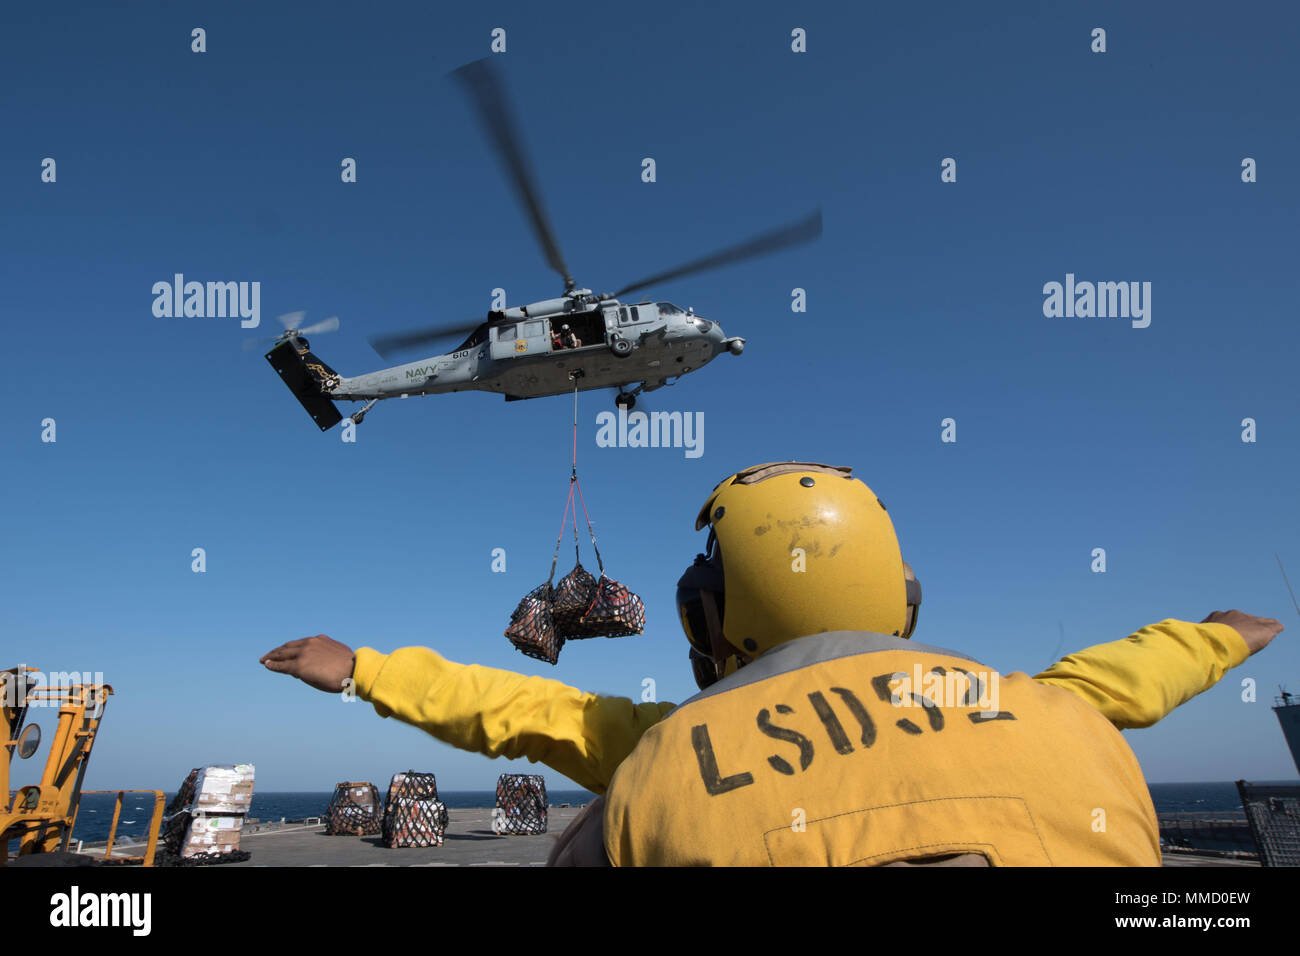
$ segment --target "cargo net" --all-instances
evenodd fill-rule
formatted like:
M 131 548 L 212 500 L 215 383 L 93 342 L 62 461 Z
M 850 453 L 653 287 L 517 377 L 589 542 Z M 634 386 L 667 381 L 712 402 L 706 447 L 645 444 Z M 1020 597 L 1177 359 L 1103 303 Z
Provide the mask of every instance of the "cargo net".
M 200 854 L 188 857 L 181 857 L 161 847 L 155 854 L 152 864 L 155 868 L 168 867 L 198 867 L 243 862 L 250 860 L 252 855 L 249 851 L 237 850 L 225 853 L 216 853 Z M 80 858 L 86 861 L 85 865 L 106 866 L 143 866 L 143 861 L 139 859 L 123 859 L 111 858 L 107 859 L 85 856 Z
M 504 634 L 524 655 L 555 664 L 565 641 L 601 637 L 614 638 L 644 633 L 645 611 L 643 601 L 625 586 L 606 575 L 590 518 L 587 512 L 576 470 L 576 392 L 575 388 L 574 463 L 567 502 L 549 576 L 546 582 L 531 590 L 519 603 Z M 572 513 L 575 555 L 575 568 L 553 585 L 559 553 L 571 511 Z M 579 551 L 577 511 L 581 505 L 599 570 L 599 579 L 582 566 Z
M 1300 786 L 1257 786 L 1244 781 L 1237 781 L 1238 790 L 1259 852 L 1261 865 L 1265 867 L 1300 867 Z
M 179 857 L 181 853 L 190 822 L 191 816 L 188 812 L 180 812 L 165 818 L 161 841 L 166 853 Z
M 377 788 L 370 782 L 345 782 L 337 784 L 325 815 L 325 835 L 349 835 L 356 836 L 379 834 L 382 828 L 382 816 Z
M 168 817 L 190 807 L 195 801 L 195 793 L 197 785 L 197 779 L 201 768 L 193 768 L 183 782 L 174 798 L 168 803 L 164 810 L 164 816 Z
M 393 775 L 387 794 L 382 822 L 382 844 L 388 848 L 442 846 L 444 834 L 449 821 L 448 809 L 437 797 L 435 774 L 409 771 Z
M 544 834 L 547 829 L 547 802 L 544 778 L 540 775 L 501 774 L 496 789 L 496 808 L 494 812 L 494 831 L 503 834 Z
M 253 855 L 248 851 L 242 850 L 235 850 L 227 853 L 214 853 L 200 854 L 188 857 L 181 857 L 167 851 L 156 854 L 153 864 L 156 867 L 191 867 L 217 865 L 249 861 Z

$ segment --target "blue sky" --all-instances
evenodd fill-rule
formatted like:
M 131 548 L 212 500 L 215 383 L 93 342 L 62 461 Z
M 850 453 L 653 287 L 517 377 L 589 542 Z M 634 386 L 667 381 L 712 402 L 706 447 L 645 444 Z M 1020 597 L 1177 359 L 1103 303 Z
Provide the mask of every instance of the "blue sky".
M 1003 671 L 1043 669 L 1065 633 L 1064 651 L 1119 638 L 1152 621 L 1236 607 L 1288 625 L 1273 647 L 1153 728 L 1126 734 L 1152 782 L 1295 776 L 1269 703 L 1277 684 L 1297 678 L 1299 627 L 1273 554 L 1300 580 L 1296 345 L 1297 13 L 1277 5 L 1020 5 L 910 4 L 878 9 L 760 3 L 623 9 L 595 3 L 288 7 L 138 4 L 112 9 L 0 12 L 3 375 L 0 646 L 5 665 L 101 671 L 116 690 L 88 772 L 87 787 L 174 787 L 192 765 L 252 760 L 261 790 L 316 790 L 411 768 L 435 771 L 445 789 L 487 788 L 512 765 L 470 755 L 260 668 L 257 657 L 286 640 L 323 632 L 356 647 L 433 646 L 450 659 L 543 674 L 592 691 L 637 696 L 649 676 L 665 701 L 694 692 L 672 601 L 675 579 L 703 544 L 692 517 L 717 480 L 750 463 L 793 457 L 849 465 L 885 500 L 926 593 L 917 639 L 962 650 Z M 312 346 L 344 375 L 384 367 L 365 342 L 371 334 L 483 314 L 496 286 L 518 305 L 560 293 L 450 70 L 487 54 L 492 28 L 508 30 L 502 66 L 569 264 L 580 284 L 602 292 L 822 207 L 826 231 L 817 244 L 645 291 L 717 320 L 749 347 L 647 398 L 647 407 L 705 413 L 705 450 L 597 448 L 595 419 L 611 397 L 589 392 L 580 402 L 579 465 L 609 571 L 646 597 L 650 626 L 641 638 L 570 644 L 555 668 L 521 657 L 501 634 L 515 601 L 545 577 L 567 488 L 571 404 L 564 398 L 515 403 L 468 393 L 378 406 L 350 445 L 317 430 L 245 337 L 271 333 L 275 314 L 340 315 L 342 328 Z M 151 287 L 179 271 L 191 279 L 260 281 L 263 327 L 250 334 L 234 319 L 154 318 Z M 1042 286 L 1070 273 L 1082 280 L 1152 282 L 1152 323 L 1044 317 Z M 341 158 L 357 159 L 358 182 L 340 183 Z M 1258 681 L 1258 703 L 1240 701 L 1240 678 Z M 1242 157 L 1258 161 L 1258 183 L 1240 182 Z M 792 28 L 807 29 L 808 53 L 790 52 Z M 808 313 L 790 312 L 792 288 L 807 289 Z M 207 53 L 190 52 L 192 27 L 207 29 Z M 957 183 L 940 183 L 942 158 L 957 159 Z M 1107 53 L 1089 52 L 1095 26 L 1107 29 Z M 57 160 L 57 183 L 40 182 L 42 158 Z M 1089 571 L 1094 547 L 1107 549 L 1107 573 Z M 190 572 L 192 548 L 206 549 L 207 573 Z M 57 420 L 57 443 L 40 442 L 42 419 Z M 945 417 L 957 419 L 957 443 L 939 441 Z M 496 547 L 507 549 L 507 574 L 489 570 Z M 657 183 L 640 181 L 645 156 L 657 160 Z M 1257 420 L 1258 441 L 1241 442 L 1244 417 Z

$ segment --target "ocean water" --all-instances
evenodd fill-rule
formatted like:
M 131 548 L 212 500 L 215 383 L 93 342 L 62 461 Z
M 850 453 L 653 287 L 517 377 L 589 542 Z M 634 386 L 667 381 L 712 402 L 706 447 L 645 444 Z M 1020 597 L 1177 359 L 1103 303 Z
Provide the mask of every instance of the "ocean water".
M 1157 813 L 1172 813 L 1238 811 L 1244 813 L 1235 783 L 1231 782 L 1216 783 L 1193 783 L 1149 784 L 1149 790 Z M 1300 783 L 1299 779 L 1269 781 L 1265 780 L 1253 780 L 1249 782 L 1258 785 L 1294 786 Z
M 328 806 L 332 791 L 320 792 L 255 792 L 248 817 L 266 821 L 291 820 L 322 816 Z M 82 800 L 72 842 L 106 840 L 111 824 L 116 795 L 84 795 Z M 128 794 L 121 811 L 117 833 L 130 839 L 141 840 L 146 838 L 152 812 L 152 802 L 144 794 Z M 489 808 L 495 806 L 495 791 L 440 791 L 439 799 L 451 809 Z M 595 799 L 595 795 L 585 790 L 553 790 L 548 788 L 547 797 L 550 804 L 583 805 Z M 175 793 L 167 793 L 164 806 L 174 797 Z M 386 784 L 378 789 L 382 800 L 386 790 Z
M 1201 783 L 1152 784 L 1148 787 L 1157 813 L 1221 811 L 1242 811 L 1235 784 L 1231 782 L 1205 782 Z M 322 815 L 329 803 L 331 792 L 255 792 L 249 816 L 263 820 L 296 819 Z M 114 798 L 105 796 L 84 796 L 73 840 L 105 840 L 111 821 Z M 124 802 L 118 833 L 133 839 L 143 839 L 149 826 L 151 807 L 138 795 L 132 795 Z M 439 797 L 450 809 L 461 809 L 491 807 L 495 805 L 495 791 L 440 791 Z M 548 802 L 554 805 L 563 804 L 582 805 L 594 799 L 596 795 L 584 790 L 548 790 Z M 1296 784 L 1295 780 L 1283 781 L 1253 781 L 1257 783 Z

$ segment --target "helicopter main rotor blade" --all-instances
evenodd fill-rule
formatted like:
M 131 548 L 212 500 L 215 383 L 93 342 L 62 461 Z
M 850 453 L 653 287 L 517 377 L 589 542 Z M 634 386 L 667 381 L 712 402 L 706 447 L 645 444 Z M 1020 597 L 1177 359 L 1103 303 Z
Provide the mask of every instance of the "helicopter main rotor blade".
M 774 252 L 795 245 L 810 241 L 822 234 L 822 213 L 819 209 L 805 219 L 761 235 L 755 238 L 628 285 L 612 294 L 616 297 L 655 284 L 688 275 L 710 270 Z
M 387 358 L 392 355 L 450 337 L 467 335 L 485 322 L 480 319 L 469 323 L 450 324 L 370 337 L 369 342 L 373 349 L 382 357 Z
M 575 286 L 543 205 L 515 122 L 502 85 L 495 70 L 485 58 L 470 63 L 452 72 L 471 93 L 481 119 L 498 151 L 507 166 L 519 198 L 527 210 L 537 237 L 549 264 L 565 281 L 566 292 Z
M 277 316 L 277 319 L 286 331 L 291 331 L 298 327 L 299 324 L 305 316 L 306 312 L 300 310 Z

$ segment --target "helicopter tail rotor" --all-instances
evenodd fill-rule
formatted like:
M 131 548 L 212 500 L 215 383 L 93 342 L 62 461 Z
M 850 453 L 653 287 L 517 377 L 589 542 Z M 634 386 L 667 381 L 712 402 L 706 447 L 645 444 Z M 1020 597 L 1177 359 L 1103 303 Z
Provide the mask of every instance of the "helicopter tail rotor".
M 245 338 L 242 347 L 244 351 L 251 351 L 260 347 L 277 344 L 290 339 L 299 340 L 305 345 L 305 339 L 301 339 L 302 336 L 320 334 L 336 331 L 340 327 L 339 317 L 333 316 L 306 327 L 299 327 L 306 313 L 301 310 L 278 316 L 277 320 L 286 329 L 279 336 L 268 338 Z
M 340 323 L 338 316 L 333 316 L 312 325 L 297 329 L 296 335 L 308 335 L 324 333 L 335 331 L 339 328 Z

